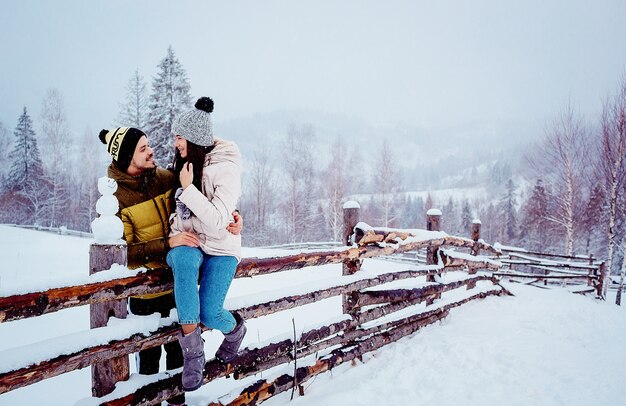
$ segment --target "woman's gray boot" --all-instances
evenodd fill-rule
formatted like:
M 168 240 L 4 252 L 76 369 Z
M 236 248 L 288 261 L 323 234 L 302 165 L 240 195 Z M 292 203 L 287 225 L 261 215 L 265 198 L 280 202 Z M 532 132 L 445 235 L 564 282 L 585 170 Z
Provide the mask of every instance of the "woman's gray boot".
M 193 332 L 188 335 L 184 336 L 181 330 L 178 334 L 178 339 L 182 349 L 184 362 L 182 376 L 182 386 L 185 391 L 193 391 L 197 389 L 202 385 L 205 362 L 204 345 L 204 341 L 201 335 L 201 330 L 198 326 Z
M 232 312 L 237 324 L 231 332 L 225 335 L 222 343 L 216 353 L 216 358 L 223 363 L 228 363 L 234 360 L 240 347 L 247 330 L 244 321 L 238 313 Z

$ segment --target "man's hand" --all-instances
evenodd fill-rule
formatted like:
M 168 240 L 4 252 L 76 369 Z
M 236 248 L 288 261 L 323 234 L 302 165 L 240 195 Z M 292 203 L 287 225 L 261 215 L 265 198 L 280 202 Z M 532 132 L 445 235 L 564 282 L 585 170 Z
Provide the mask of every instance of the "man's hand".
M 182 232 L 174 236 L 168 238 L 168 244 L 170 248 L 173 248 L 179 246 L 199 247 L 200 244 L 197 235 L 191 232 Z
M 240 234 L 243 228 L 243 220 L 241 214 L 236 210 L 232 213 L 235 221 L 234 223 L 230 223 L 227 227 L 227 231 L 228 231 L 233 234 L 236 235 Z
M 193 167 L 192 163 L 189 162 L 184 164 L 179 175 L 179 178 L 181 185 L 182 188 L 185 189 L 193 182 Z

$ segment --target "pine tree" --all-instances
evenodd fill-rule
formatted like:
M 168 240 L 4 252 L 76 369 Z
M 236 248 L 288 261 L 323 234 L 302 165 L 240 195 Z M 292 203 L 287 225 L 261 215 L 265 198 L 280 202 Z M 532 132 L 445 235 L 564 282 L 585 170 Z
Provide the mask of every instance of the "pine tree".
M 606 246 L 606 238 L 607 230 L 605 229 L 608 222 L 608 203 L 604 189 L 599 181 L 591 190 L 588 202 L 582 217 L 581 228 L 582 234 L 586 236 L 586 251 L 595 253 L 596 256 L 602 255 Z
M 18 123 L 14 131 L 15 140 L 14 147 L 9 156 L 9 160 L 11 163 L 10 176 L 7 180 L 7 185 L 10 189 L 18 191 L 23 190 L 29 179 L 37 180 L 42 178 L 44 174 L 43 166 L 35 133 L 33 129 L 32 121 L 25 106 L 22 115 L 18 118 Z
M 152 93 L 150 97 L 147 130 L 150 137 L 156 160 L 160 165 L 165 166 L 172 162 L 174 154 L 172 143 L 172 126 L 175 118 L 181 113 L 191 107 L 190 85 L 185 71 L 175 55 L 172 46 L 167 49 L 167 54 L 158 65 L 158 72 L 152 83 Z
M 536 182 L 531 195 L 522 207 L 522 220 L 520 226 L 520 237 L 524 246 L 534 250 L 545 251 L 548 240 L 550 222 L 548 222 L 548 194 L 543 184 L 543 180 L 539 178 Z
M 501 238 L 507 243 L 512 243 L 516 236 L 516 223 L 517 225 L 516 212 L 517 198 L 516 187 L 512 179 L 509 179 L 506 184 L 506 190 L 498 205 L 498 213 L 502 225 L 500 238 Z
M 428 193 L 424 205 L 424 209 L 426 212 L 432 208 L 434 208 L 435 202 L 434 204 L 434 200 L 432 197 L 430 193 Z
M 461 223 L 460 236 L 471 236 L 472 228 L 472 224 L 473 218 L 472 213 L 468 199 L 465 199 L 462 206 L 461 219 Z
M 25 106 L 23 112 L 19 118 L 18 123 L 14 131 L 15 141 L 13 149 L 9 155 L 11 165 L 7 182 L 8 191 L 3 196 L 2 201 L 8 202 L 3 207 L 3 215 L 4 221 L 10 221 L 20 224 L 33 224 L 41 222 L 44 218 L 44 213 L 46 206 L 49 186 L 44 177 L 44 169 L 31 119 Z
M 119 114 L 116 125 L 121 126 L 128 126 L 137 128 L 146 131 L 147 129 L 149 110 L 146 83 L 143 77 L 139 73 L 138 68 L 129 80 L 127 86 L 126 102 L 119 104 Z
M 452 235 L 456 235 L 458 228 L 458 216 L 455 203 L 451 196 L 449 198 L 447 204 L 444 205 L 442 209 L 442 220 L 443 224 L 441 226 L 443 230 Z

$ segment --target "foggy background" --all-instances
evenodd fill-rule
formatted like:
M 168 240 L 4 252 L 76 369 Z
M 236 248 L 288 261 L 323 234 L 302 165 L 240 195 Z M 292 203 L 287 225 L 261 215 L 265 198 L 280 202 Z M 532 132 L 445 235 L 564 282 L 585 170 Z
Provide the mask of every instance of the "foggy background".
M 416 127 L 422 131 L 459 129 L 468 126 L 492 129 L 500 139 L 512 138 L 504 129 L 511 127 L 529 128 L 534 133 L 571 98 L 586 115 L 598 114 L 602 102 L 626 66 L 626 2 L 620 1 L 414 1 L 262 1 L 180 1 L 57 1 L 3 1 L 0 5 L 0 97 L 0 121 L 12 127 L 25 104 L 36 117 L 47 88 L 58 88 L 64 95 L 70 128 L 77 133 L 89 126 L 95 129 L 107 127 L 115 118 L 129 78 L 136 68 L 148 80 L 170 44 L 188 73 L 193 98 L 209 94 L 216 102 L 215 121 L 220 122 L 261 113 L 297 110 L 335 113 L 374 125 L 399 125 Z

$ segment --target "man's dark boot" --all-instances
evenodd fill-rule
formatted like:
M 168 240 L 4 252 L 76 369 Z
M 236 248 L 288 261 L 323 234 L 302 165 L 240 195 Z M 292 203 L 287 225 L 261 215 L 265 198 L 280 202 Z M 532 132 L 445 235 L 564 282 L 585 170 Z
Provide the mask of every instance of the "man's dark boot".
M 182 376 L 182 386 L 185 391 L 193 391 L 202 386 L 204 366 L 205 366 L 204 341 L 201 336 L 201 330 L 198 326 L 193 332 L 188 335 L 183 335 L 181 330 L 178 334 L 178 339 L 182 349 L 184 362 Z
M 216 358 L 223 363 L 229 363 L 235 358 L 240 347 L 247 330 L 245 326 L 244 321 L 238 313 L 232 312 L 233 315 L 237 323 L 234 329 L 229 333 L 225 335 L 222 343 L 216 353 Z

